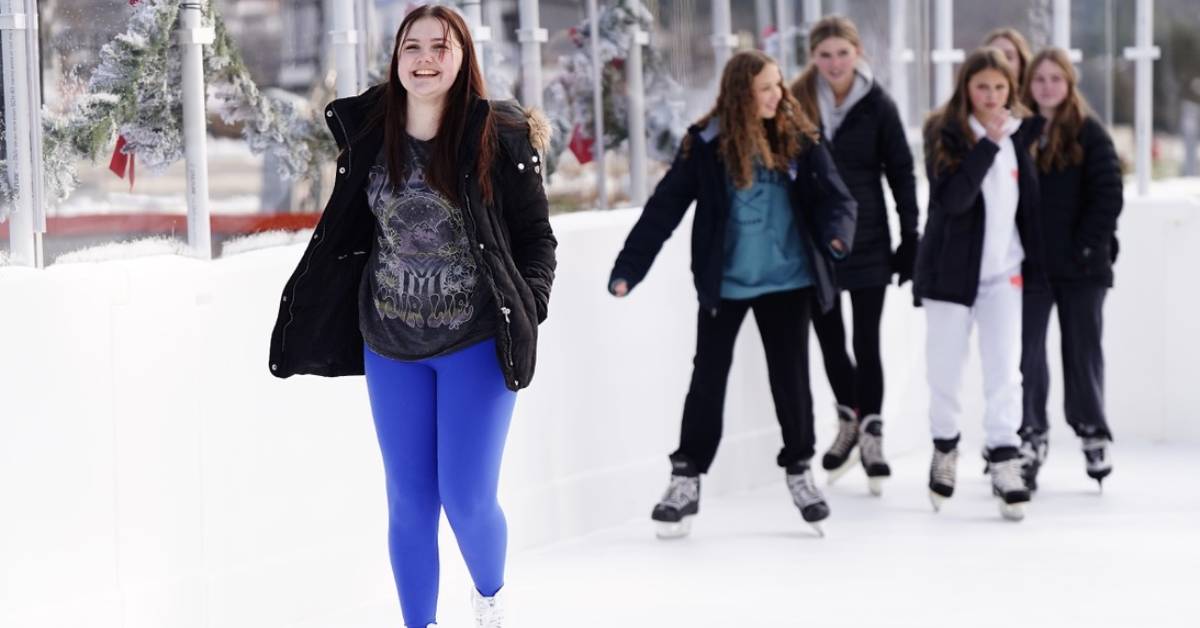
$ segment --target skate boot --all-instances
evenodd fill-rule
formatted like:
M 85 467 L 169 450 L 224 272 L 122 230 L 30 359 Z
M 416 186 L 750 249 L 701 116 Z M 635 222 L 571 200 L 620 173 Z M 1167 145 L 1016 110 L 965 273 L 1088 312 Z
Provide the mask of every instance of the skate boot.
M 808 459 L 788 466 L 786 470 L 786 483 L 795 505 L 800 511 L 803 518 L 823 538 L 824 532 L 819 523 L 829 516 L 830 510 L 823 496 L 815 484 Z
M 1103 491 L 1103 481 L 1112 471 L 1112 464 L 1108 454 L 1108 439 L 1104 437 L 1087 437 L 1082 440 L 1082 447 L 1086 462 L 1086 470 L 1089 477 L 1097 481 Z
M 656 533 L 659 539 L 670 539 L 686 537 L 690 532 L 691 518 L 698 513 L 700 492 L 700 475 L 698 469 L 688 460 L 672 460 L 673 469 L 668 487 L 661 501 L 654 507 L 651 517 L 656 523 Z
M 831 485 L 852 468 L 859 439 L 859 423 L 856 411 L 849 407 L 838 404 L 836 408 L 838 416 L 838 432 L 833 444 L 823 457 L 822 466 L 827 472 L 827 483 Z
M 999 498 L 1000 511 L 1004 518 L 1011 521 L 1021 521 L 1024 517 L 1024 506 L 1030 499 L 1030 491 L 1022 475 L 1023 460 L 1017 448 L 1009 446 L 996 448 L 990 451 L 992 489 L 995 496 Z
M 863 419 L 859 436 L 861 462 L 868 478 L 869 490 L 873 496 L 882 496 L 882 480 L 890 476 L 890 468 L 883 455 L 882 444 L 882 418 L 877 414 L 872 414 Z
M 983 475 L 989 475 L 991 471 L 991 463 L 988 450 L 985 445 L 981 451 L 981 458 L 984 464 L 982 471 Z
M 504 628 L 504 593 L 503 588 L 491 597 L 485 597 L 472 587 L 472 604 L 475 620 L 474 627 L 479 628 Z
M 1022 461 L 1022 476 L 1030 492 L 1036 492 L 1038 488 L 1037 481 L 1037 476 L 1048 455 L 1048 440 L 1045 434 L 1031 434 L 1023 437 L 1020 449 L 1020 454 Z
M 952 439 L 934 439 L 934 450 L 930 468 L 929 485 L 931 503 L 935 512 L 939 512 L 944 501 L 953 495 L 956 481 L 956 471 L 958 456 L 957 445 L 960 437 L 956 436 Z

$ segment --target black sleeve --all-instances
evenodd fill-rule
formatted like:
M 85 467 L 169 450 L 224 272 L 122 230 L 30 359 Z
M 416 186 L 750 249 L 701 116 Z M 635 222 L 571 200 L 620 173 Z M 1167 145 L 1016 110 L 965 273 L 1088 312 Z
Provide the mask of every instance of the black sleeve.
M 937 172 L 933 145 L 926 148 L 926 165 L 927 175 L 930 182 L 930 204 L 935 204 L 948 214 L 953 215 L 965 213 L 973 207 L 976 199 L 981 192 L 981 185 L 999 150 L 999 145 L 986 138 L 981 138 L 966 154 L 962 160 L 956 167 Z
M 1117 219 L 1123 208 L 1123 187 L 1119 163 L 1113 143 L 1108 134 L 1098 122 L 1089 118 L 1085 122 L 1082 132 L 1084 155 L 1082 178 L 1084 186 L 1080 220 L 1076 232 L 1076 251 L 1082 253 L 1083 249 L 1100 250 L 1107 247 L 1116 230 Z
M 697 182 L 695 153 L 699 148 L 692 145 L 690 153 L 681 146 L 670 168 L 657 185 L 652 195 L 647 201 L 639 218 L 627 238 L 616 260 L 608 284 L 618 279 L 625 279 L 631 291 L 644 278 L 662 246 L 678 225 L 697 194 Z M 692 137 L 685 139 L 685 143 L 699 141 Z
M 835 239 L 840 240 L 846 246 L 845 253 L 850 254 L 854 240 L 857 218 L 857 202 L 851 194 L 839 174 L 834 161 L 824 142 L 819 142 L 808 149 L 808 161 L 815 184 L 814 208 L 821 239 L 817 244 L 819 249 L 827 252 L 829 246 Z
M 544 321 L 548 312 L 548 304 L 555 275 L 557 241 L 552 231 L 549 218 L 548 203 L 539 169 L 527 167 L 522 171 L 511 167 L 506 176 L 503 214 L 510 235 L 513 259 L 518 271 L 533 292 L 536 301 L 538 322 Z M 526 140 L 521 149 L 531 155 L 537 154 Z
M 916 196 L 916 183 L 913 157 L 909 147 L 904 127 L 895 104 L 889 99 L 885 97 L 881 125 L 881 149 L 885 175 L 892 192 L 899 218 L 902 239 L 916 238 L 919 219 L 919 209 Z

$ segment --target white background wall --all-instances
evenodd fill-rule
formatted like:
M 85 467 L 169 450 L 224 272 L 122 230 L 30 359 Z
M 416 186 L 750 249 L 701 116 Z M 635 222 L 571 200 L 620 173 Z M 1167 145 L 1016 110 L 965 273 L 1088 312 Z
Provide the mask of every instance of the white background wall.
M 267 371 L 267 346 L 281 288 L 302 250 L 295 246 L 251 252 L 208 263 L 177 257 L 55 266 L 43 271 L 0 267 L 0 626 L 109 628 L 324 626 L 347 608 L 394 602 L 384 540 L 386 514 L 381 471 L 362 378 L 275 380 Z M 609 267 L 638 212 L 626 210 L 556 217 L 560 266 L 533 387 L 520 396 L 505 460 L 501 491 L 515 548 L 533 547 L 646 515 L 664 486 L 690 370 L 696 307 L 688 265 L 688 222 L 668 244 L 647 280 L 622 302 L 605 293 Z M 1108 406 L 1119 445 L 1126 440 L 1200 440 L 1196 357 L 1199 353 L 1200 202 L 1166 198 L 1130 199 L 1121 221 L 1122 254 L 1107 310 Z M 726 437 L 705 487 L 706 496 L 779 480 L 773 460 L 779 444 L 756 330 L 748 320 L 737 350 L 727 406 Z M 891 456 L 927 456 L 923 354 L 924 324 L 906 286 L 889 294 L 884 323 L 888 449 Z M 829 444 L 832 431 L 831 400 L 814 340 L 812 361 L 820 450 Z M 1076 448 L 1061 418 L 1057 367 L 1052 405 L 1055 448 Z M 980 416 L 978 363 L 970 364 L 967 415 Z M 967 451 L 980 445 L 978 421 L 963 425 Z

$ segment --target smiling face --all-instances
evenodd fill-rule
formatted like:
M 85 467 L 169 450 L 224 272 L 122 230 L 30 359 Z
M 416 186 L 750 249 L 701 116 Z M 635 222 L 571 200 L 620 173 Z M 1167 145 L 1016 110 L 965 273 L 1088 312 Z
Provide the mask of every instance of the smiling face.
M 1067 98 L 1069 90 L 1069 81 L 1065 71 L 1054 61 L 1047 59 L 1041 62 L 1034 68 L 1029 87 L 1030 93 L 1040 109 L 1046 113 L 1055 111 L 1063 102 Z
M 813 50 L 814 62 L 821 77 L 825 79 L 838 92 L 845 91 L 851 84 L 855 75 L 855 69 L 859 56 L 859 51 L 853 43 L 841 37 L 828 37 L 820 42 Z
M 397 68 L 398 78 L 410 98 L 439 102 L 444 98 L 456 80 L 463 63 L 463 51 L 461 43 L 456 40 L 451 30 L 441 21 L 432 17 L 424 17 L 413 23 L 399 44 Z
M 981 121 L 988 118 L 997 111 L 1007 106 L 1011 87 L 1007 76 L 1001 71 L 991 68 L 986 68 L 972 75 L 967 84 L 972 113 Z
M 775 117 L 779 103 L 782 98 L 783 91 L 782 82 L 782 75 L 778 67 L 774 64 L 768 64 L 754 77 L 752 88 L 758 116 L 763 119 L 771 119 Z

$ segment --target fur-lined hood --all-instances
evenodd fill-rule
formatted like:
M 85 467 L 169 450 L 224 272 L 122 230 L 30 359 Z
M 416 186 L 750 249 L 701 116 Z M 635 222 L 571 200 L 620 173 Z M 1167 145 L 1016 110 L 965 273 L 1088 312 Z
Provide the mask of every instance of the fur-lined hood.
M 529 128 L 529 137 L 533 148 L 539 152 L 544 152 L 549 148 L 552 128 L 548 119 L 542 110 L 535 107 L 522 108 Z

